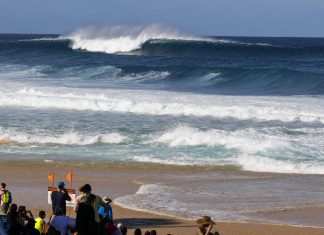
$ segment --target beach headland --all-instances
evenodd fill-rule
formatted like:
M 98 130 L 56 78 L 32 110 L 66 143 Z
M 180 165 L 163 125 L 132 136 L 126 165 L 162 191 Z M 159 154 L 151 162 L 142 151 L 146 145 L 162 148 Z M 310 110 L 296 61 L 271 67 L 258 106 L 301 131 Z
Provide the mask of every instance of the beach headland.
M 57 181 L 64 180 L 67 172 L 73 169 L 74 177 L 73 188 L 77 189 L 80 184 L 89 183 L 93 186 L 93 192 L 102 196 L 108 195 L 114 199 L 135 194 L 140 187 L 139 182 L 144 183 L 151 183 L 153 176 L 158 177 L 164 174 L 171 174 L 172 172 L 185 175 L 189 172 L 195 173 L 194 167 L 184 167 L 137 164 L 125 164 L 113 163 L 107 164 L 67 162 L 5 161 L 0 164 L 1 180 L 7 183 L 9 189 L 12 193 L 14 202 L 20 205 L 25 205 L 37 215 L 38 211 L 42 209 L 46 209 L 48 215 L 50 215 L 50 207 L 47 203 L 47 187 L 50 186 L 47 180 L 47 174 L 51 171 L 55 171 Z M 212 217 L 217 223 L 214 229 L 221 234 L 261 234 L 265 235 L 269 234 L 324 234 L 324 228 L 317 226 L 295 226 L 284 224 L 288 219 L 300 221 L 315 220 L 319 223 L 324 214 L 324 208 L 309 208 L 303 210 L 273 211 L 271 212 L 257 213 L 256 217 L 265 218 L 282 218 L 282 224 L 278 225 L 253 221 L 241 222 L 222 222 L 218 217 Z M 139 227 L 144 231 L 154 229 L 158 230 L 158 234 L 195 234 L 196 225 L 193 218 L 181 218 L 178 216 L 171 216 L 124 208 L 118 205 L 114 205 L 114 216 L 116 221 L 122 223 L 128 227 L 132 233 L 133 229 Z M 74 217 L 74 212 L 70 210 L 70 215 Z M 246 175 L 253 175 L 256 173 L 248 173 L 247 171 Z

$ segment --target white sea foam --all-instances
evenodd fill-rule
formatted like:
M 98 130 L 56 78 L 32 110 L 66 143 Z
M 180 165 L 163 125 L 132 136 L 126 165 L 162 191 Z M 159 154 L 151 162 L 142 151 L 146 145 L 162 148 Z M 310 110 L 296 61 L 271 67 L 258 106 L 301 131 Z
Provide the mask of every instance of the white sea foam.
M 205 199 L 198 197 L 204 192 L 194 192 L 195 185 L 189 189 L 185 189 L 181 187 L 169 186 L 158 184 L 147 184 L 145 185 L 141 185 L 135 194 L 121 197 L 115 199 L 113 204 L 126 208 L 139 211 L 151 212 L 163 215 L 172 215 L 184 219 L 193 219 L 197 218 L 203 214 L 209 215 L 215 218 L 222 219 L 230 219 L 237 216 L 237 213 L 226 213 L 219 211 L 215 212 L 215 207 L 209 206 L 210 210 L 207 211 L 205 207 L 207 203 L 204 200 L 200 203 L 194 203 L 192 201 Z
M 191 83 L 196 85 L 197 86 L 201 86 L 199 85 L 206 86 L 210 83 L 214 84 L 214 86 L 217 82 L 221 82 L 225 79 L 222 77 L 220 72 L 211 72 L 213 73 L 209 73 L 202 76 L 197 80 L 193 80 Z
M 82 67 L 69 67 L 62 69 L 57 69 L 56 73 L 53 75 L 61 77 L 65 79 L 68 77 L 72 77 L 81 78 L 79 77 L 86 78 L 91 78 L 99 76 L 99 77 L 104 78 L 115 78 L 119 76 L 122 72 L 122 69 L 121 69 L 114 66 L 105 65 L 107 66 L 89 67 L 86 68 Z
M 72 42 L 72 49 L 81 49 L 93 52 L 104 52 L 108 53 L 125 52 L 129 52 L 140 48 L 146 41 L 154 39 L 184 40 L 207 40 L 202 38 L 185 34 L 176 29 L 160 25 L 161 24 L 154 24 L 143 27 L 139 26 L 117 26 L 107 27 L 89 26 L 81 28 L 71 34 L 59 37 L 62 39 L 70 39 Z
M 168 175 L 159 175 L 158 183 L 154 183 L 142 185 L 135 194 L 121 197 L 114 200 L 114 204 L 127 208 L 142 211 L 147 211 L 162 214 L 172 215 L 184 218 L 196 219 L 202 215 L 207 215 L 222 221 L 257 221 L 282 223 L 282 219 L 276 221 L 272 220 L 267 220 L 266 217 L 260 218 L 254 213 L 269 211 L 316 207 L 324 203 L 321 191 L 317 185 L 308 184 L 310 178 L 290 177 L 275 177 L 260 175 L 256 175 L 248 177 L 238 174 L 233 179 L 231 174 L 214 174 L 213 172 L 187 173 L 182 172 L 178 174 L 173 172 L 171 184 Z M 195 180 L 187 177 L 189 173 Z M 290 223 L 294 221 L 284 221 Z
M 304 128 L 292 130 L 287 130 L 279 127 L 257 128 L 249 128 L 230 131 L 225 130 L 211 129 L 203 131 L 189 126 L 179 126 L 163 133 L 151 136 L 147 143 L 163 143 L 172 147 L 205 145 L 213 148 L 223 146 L 226 150 L 227 156 L 220 155 L 216 150 L 213 155 L 207 156 L 192 156 L 188 154 L 170 156 L 166 158 L 148 155 L 142 156 L 133 156 L 135 161 L 160 163 L 161 164 L 190 165 L 234 165 L 242 167 L 243 170 L 265 172 L 291 173 L 310 174 L 324 174 L 324 164 L 323 160 L 324 152 L 324 146 L 323 142 L 324 128 Z M 290 133 L 293 131 L 297 132 L 294 134 Z
M 205 145 L 213 147 L 214 146 L 221 145 L 230 148 L 239 149 L 245 152 L 255 152 L 275 147 L 278 148 L 283 147 L 287 145 L 287 143 L 283 142 L 281 137 L 269 134 L 263 133 L 259 130 L 254 129 L 250 128 L 246 129 L 242 129 L 235 131 L 231 131 L 219 130 L 215 129 L 204 131 L 188 126 L 178 126 L 176 128 L 166 132 L 154 138 L 153 138 L 152 142 L 159 142 L 168 144 L 172 147 L 179 146 L 186 146 Z
M 134 156 L 135 161 L 160 163 L 161 164 L 192 165 L 234 165 L 242 167 L 243 170 L 265 172 L 291 173 L 308 174 L 324 174 L 324 162 L 323 164 L 324 149 L 323 140 L 324 132 L 324 128 L 304 128 L 292 130 L 286 130 L 278 127 L 258 128 L 250 128 L 231 131 L 214 129 L 204 131 L 188 126 L 178 126 L 178 127 L 152 137 L 147 143 L 163 143 L 172 147 L 205 145 L 211 147 L 217 147 L 224 146 L 231 157 L 220 157 L 216 151 L 214 156 L 206 156 L 202 157 L 186 155 L 181 157 L 171 155 L 165 158 L 147 155 L 143 156 Z M 291 131 L 300 132 L 299 134 L 292 134 Z
M 68 39 L 72 41 L 71 49 L 80 49 L 92 52 L 119 53 L 117 52 L 130 52 L 141 48 L 144 43 L 150 40 L 171 40 L 194 41 L 203 41 L 218 44 L 233 44 L 251 46 L 251 45 L 266 46 L 271 46 L 273 45 L 262 43 L 246 43 L 227 39 L 200 37 L 186 34 L 177 29 L 158 24 L 152 24 L 147 26 L 132 26 L 120 25 L 108 27 L 109 26 L 103 27 L 93 25 L 80 28 L 70 34 L 58 37 L 61 39 Z M 161 41 L 157 42 L 161 44 Z
M 196 158 L 188 156 L 180 157 L 171 157 L 167 159 L 159 158 L 155 156 L 135 156 L 131 159 L 138 162 L 153 163 L 167 165 L 171 165 L 188 166 L 192 165 L 207 166 L 236 166 L 241 168 L 246 171 L 260 172 L 281 173 L 308 174 L 324 174 L 324 163 L 313 162 L 309 163 L 300 163 L 292 161 L 274 159 L 266 157 L 262 157 L 255 155 L 240 154 L 240 155 L 226 159 L 220 159 L 216 157 L 210 158 L 205 157 L 201 158 L 198 157 Z
M 180 190 L 175 187 L 171 187 L 162 185 L 154 184 L 149 184 L 147 185 L 141 185 L 137 192 L 133 195 L 126 196 L 118 198 L 114 200 L 114 204 L 131 209 L 141 211 L 153 212 L 158 214 L 165 215 L 172 214 L 179 217 L 185 218 L 184 215 L 191 216 L 193 214 L 189 214 L 185 204 L 173 197 L 174 193 Z
M 50 135 L 46 133 L 22 133 L 14 131 L 6 130 L 2 128 L 0 131 L 0 143 L 5 144 L 50 144 L 73 145 L 88 145 L 98 143 L 103 143 L 116 144 L 121 143 L 127 140 L 128 138 L 118 133 L 91 134 L 81 134 L 77 132 L 68 132 L 61 134 L 56 134 Z
M 133 80 L 141 81 L 145 81 L 160 80 L 165 78 L 170 75 L 170 72 L 166 71 L 148 71 L 150 72 L 135 73 L 127 74 L 123 75 L 121 79 L 124 80 L 130 80 L 135 81 Z
M 270 121 L 295 122 L 295 121 L 308 122 L 317 122 L 324 123 L 324 99 L 320 97 L 261 97 L 200 95 L 188 93 L 177 93 L 162 91 L 117 90 L 76 89 L 68 88 L 31 87 L 19 88 L 9 83 L 5 83 L 0 89 L 0 106 L 18 106 L 45 109 L 51 108 L 73 110 L 87 110 L 109 112 L 127 112 L 136 114 L 155 115 L 195 116 L 200 117 L 209 116 L 217 118 L 233 118 L 241 120 Z
M 282 160 L 274 159 L 266 157 L 262 157 L 254 155 L 247 155 L 243 154 L 236 159 L 237 164 L 241 166 L 243 170 L 258 172 L 263 172 L 286 173 L 310 174 L 324 174 L 324 163 L 312 162 L 298 162 L 291 160 Z
M 27 78 L 44 77 L 44 75 L 43 71 L 47 69 L 50 69 L 50 66 L 46 65 L 32 66 L 32 67 L 24 65 L 14 65 L 4 64 L 0 64 L 0 79 L 5 79 L 9 78 L 10 79 L 23 78 Z
M 158 71 L 152 70 L 144 72 L 136 73 L 126 73 L 121 69 L 114 66 L 109 65 L 103 66 L 96 66 L 84 68 L 83 67 L 75 66 L 62 68 L 62 69 L 53 67 L 48 65 L 44 66 L 36 66 L 16 65 L 0 64 L 0 79 L 5 82 L 9 83 L 14 79 L 24 79 L 28 78 L 28 82 L 38 79 L 51 78 L 67 80 L 68 79 L 81 79 L 79 78 L 94 79 L 98 78 L 101 79 L 114 80 L 118 82 L 139 81 L 147 81 L 160 80 L 165 78 L 170 75 L 170 71 Z M 16 83 L 16 86 L 20 86 L 20 84 Z M 13 81 L 10 86 L 13 86 Z
M 209 73 L 203 76 L 202 79 L 203 80 L 208 80 L 212 79 L 221 75 L 221 73 L 219 72 L 212 72 L 214 73 Z
M 202 166 L 207 165 L 225 165 L 224 163 L 222 164 L 220 160 L 216 158 L 210 158 L 206 157 L 202 158 L 194 157 L 186 155 L 184 156 L 168 156 L 167 158 L 163 158 L 153 155 L 135 155 L 130 158 L 130 160 L 138 162 L 151 163 L 161 164 L 166 165 L 176 165 L 183 166 L 198 165 Z

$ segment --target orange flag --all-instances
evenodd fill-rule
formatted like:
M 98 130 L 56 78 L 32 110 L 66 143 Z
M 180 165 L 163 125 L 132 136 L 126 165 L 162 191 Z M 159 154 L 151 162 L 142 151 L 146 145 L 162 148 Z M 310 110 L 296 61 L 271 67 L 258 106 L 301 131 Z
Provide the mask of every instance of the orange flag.
M 67 174 L 66 178 L 68 182 L 72 183 L 73 177 L 72 171 L 71 171 Z
M 50 172 L 52 173 L 49 173 L 47 177 L 48 177 L 48 181 L 53 184 L 54 184 L 54 171 Z

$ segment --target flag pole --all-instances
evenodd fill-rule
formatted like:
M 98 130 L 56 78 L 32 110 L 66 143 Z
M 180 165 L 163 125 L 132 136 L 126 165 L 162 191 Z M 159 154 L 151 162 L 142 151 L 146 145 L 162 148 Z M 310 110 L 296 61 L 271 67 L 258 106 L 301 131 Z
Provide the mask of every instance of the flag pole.
M 53 174 L 52 187 L 54 187 L 55 176 L 55 172 L 53 170 L 52 172 Z
M 72 190 L 72 186 L 73 182 L 72 184 L 73 180 L 73 171 L 71 169 L 70 174 L 71 172 L 71 178 L 70 187 Z
M 73 182 L 72 184 L 73 180 L 73 171 L 71 170 L 68 172 L 67 179 L 70 183 L 70 189 L 72 189 L 72 186 Z M 70 211 L 71 207 L 69 207 L 68 212 L 69 217 L 70 215 Z

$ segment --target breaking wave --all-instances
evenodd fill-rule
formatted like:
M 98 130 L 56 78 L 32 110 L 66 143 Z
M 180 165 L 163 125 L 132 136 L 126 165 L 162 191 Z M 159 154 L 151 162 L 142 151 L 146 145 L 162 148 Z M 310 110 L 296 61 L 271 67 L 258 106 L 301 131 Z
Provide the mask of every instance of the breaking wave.
M 324 100 L 319 98 L 305 97 L 254 97 L 205 95 L 198 95 L 187 93 L 179 94 L 175 96 L 175 93 L 163 91 L 112 90 L 101 91 L 103 90 L 61 89 L 38 87 L 17 89 L 11 86 L 5 86 L 1 89 L 0 98 L 0 107 L 17 106 L 44 109 L 50 108 L 72 110 L 87 110 L 103 112 L 115 112 L 151 115 L 195 116 L 200 117 L 209 116 L 217 118 L 234 118 L 240 120 L 246 120 L 250 119 L 258 121 L 307 122 L 315 122 L 324 123 L 324 113 L 322 107 Z
M 83 134 L 76 132 L 65 132 L 67 133 L 49 135 L 45 133 L 23 133 L 11 131 L 7 131 L 0 129 L 0 144 L 4 145 L 13 144 L 49 144 L 72 145 L 89 145 L 99 143 L 116 144 L 121 143 L 127 140 L 128 138 L 118 133 L 92 134 Z
M 156 39 L 179 40 L 206 40 L 201 38 L 187 35 L 175 29 L 157 24 L 153 24 L 145 27 L 133 26 L 121 26 L 105 27 L 89 26 L 81 28 L 70 34 L 60 37 L 60 39 L 68 39 L 72 41 L 71 49 L 80 49 L 95 52 L 115 53 L 118 52 L 128 52 L 140 49 L 145 42 Z

